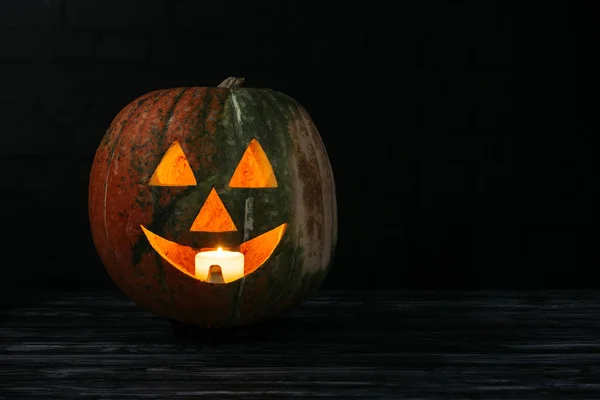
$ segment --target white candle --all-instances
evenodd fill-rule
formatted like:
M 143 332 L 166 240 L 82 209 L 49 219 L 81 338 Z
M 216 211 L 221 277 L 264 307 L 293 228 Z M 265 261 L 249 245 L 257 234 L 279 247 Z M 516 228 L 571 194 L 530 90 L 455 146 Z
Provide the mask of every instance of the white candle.
M 197 278 L 201 280 L 206 281 L 208 277 L 209 270 L 212 265 L 216 265 L 220 266 L 224 283 L 231 282 L 244 276 L 244 254 L 237 252 L 223 250 L 219 247 L 217 251 L 208 251 L 197 253 L 195 259 L 195 273 Z

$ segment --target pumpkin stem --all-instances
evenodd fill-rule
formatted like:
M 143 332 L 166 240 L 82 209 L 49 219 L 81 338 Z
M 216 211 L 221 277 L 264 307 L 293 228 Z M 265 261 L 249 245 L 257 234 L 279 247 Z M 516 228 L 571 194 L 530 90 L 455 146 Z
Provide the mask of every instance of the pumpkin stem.
M 228 77 L 218 85 L 218 87 L 231 89 L 232 88 L 236 88 L 240 87 L 243 83 L 245 78 Z

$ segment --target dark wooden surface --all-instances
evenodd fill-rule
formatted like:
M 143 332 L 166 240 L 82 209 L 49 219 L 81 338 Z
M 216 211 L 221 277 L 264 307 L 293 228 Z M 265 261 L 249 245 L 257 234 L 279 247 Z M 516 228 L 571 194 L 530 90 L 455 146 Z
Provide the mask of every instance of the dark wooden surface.
M 0 311 L 0 398 L 5 399 L 289 399 L 308 398 L 349 399 L 600 399 L 600 294 L 592 292 L 503 292 L 321 293 L 258 337 L 240 338 L 230 342 L 176 340 L 169 322 L 143 312 L 117 292 L 91 293 L 65 293 L 39 303 Z

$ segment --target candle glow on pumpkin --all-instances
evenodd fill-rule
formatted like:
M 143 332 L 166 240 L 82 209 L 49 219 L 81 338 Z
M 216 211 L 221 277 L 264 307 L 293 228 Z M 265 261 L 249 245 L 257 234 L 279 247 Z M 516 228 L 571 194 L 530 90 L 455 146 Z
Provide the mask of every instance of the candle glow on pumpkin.
M 220 267 L 223 278 L 223 283 L 228 283 L 236 280 L 244 276 L 244 256 L 241 252 L 228 251 L 224 250 L 220 247 L 215 251 L 208 251 L 197 253 L 195 257 L 195 274 L 197 278 L 204 281 L 208 281 L 210 266 L 217 265 Z

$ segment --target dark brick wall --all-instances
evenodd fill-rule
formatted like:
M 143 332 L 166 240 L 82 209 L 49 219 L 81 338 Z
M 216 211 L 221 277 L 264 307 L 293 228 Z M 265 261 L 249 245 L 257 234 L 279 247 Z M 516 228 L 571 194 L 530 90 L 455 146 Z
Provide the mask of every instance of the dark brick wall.
M 542 84 L 551 73 L 563 74 L 554 83 L 562 95 L 575 95 L 570 75 L 574 64 L 563 62 L 534 73 L 536 56 L 546 57 L 553 52 L 574 57 L 568 30 L 559 24 L 540 27 L 541 32 L 516 36 L 513 25 L 516 13 L 501 2 L 399 2 L 395 10 L 365 1 L 325 2 L 265 0 L 254 2 L 207 2 L 192 0 L 21 0 L 0 2 L 0 116 L 1 126 L 0 167 L 3 172 L 3 199 L 2 226 L 12 239 L 4 243 L 11 255 L 3 261 L 7 285 L 110 285 L 93 249 L 87 221 L 87 179 L 94 151 L 111 120 L 126 103 L 147 91 L 174 86 L 215 85 L 228 75 L 244 76 L 249 86 L 267 86 L 294 96 L 308 109 L 320 129 L 336 172 L 340 213 L 340 239 L 337 267 L 327 285 L 348 287 L 397 285 L 385 278 L 398 275 L 401 287 L 458 286 L 515 285 L 510 273 L 521 273 L 524 284 L 538 285 L 540 273 L 550 282 L 559 282 L 566 268 L 553 260 L 569 263 L 588 245 L 581 238 L 592 204 L 585 199 L 596 187 L 591 175 L 581 175 L 591 157 L 575 154 L 587 146 L 547 139 L 544 143 L 550 153 L 562 148 L 563 165 L 551 156 L 537 156 L 541 148 L 530 132 L 541 128 L 534 116 L 548 117 L 548 111 L 517 109 L 520 100 L 539 101 L 552 93 Z M 396 250 L 401 263 L 392 269 L 382 256 L 372 257 L 369 246 Z M 544 126 L 565 126 L 574 112 L 564 100 L 557 120 Z M 526 163 L 523 151 L 545 161 L 548 169 Z M 514 83 L 519 74 L 534 78 L 526 84 Z M 581 174 L 580 186 L 572 187 L 572 174 Z M 565 18 L 561 10 L 548 7 L 556 18 Z M 374 282 L 364 280 L 366 268 Z M 563 180 L 558 189 L 552 179 Z M 544 263 L 554 268 L 544 273 Z

